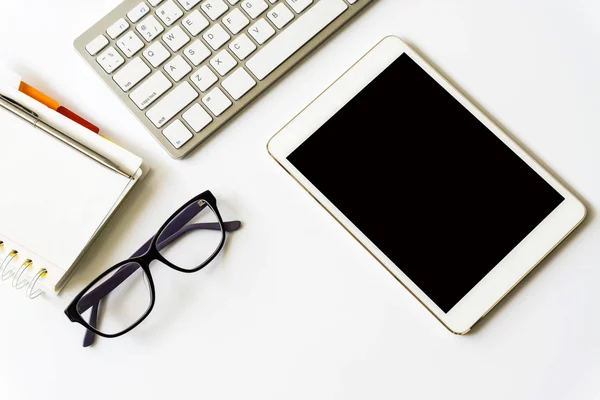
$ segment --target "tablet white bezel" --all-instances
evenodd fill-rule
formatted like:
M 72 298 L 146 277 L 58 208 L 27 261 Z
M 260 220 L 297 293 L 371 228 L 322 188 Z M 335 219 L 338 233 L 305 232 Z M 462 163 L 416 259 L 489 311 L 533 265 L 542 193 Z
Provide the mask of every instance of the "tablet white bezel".
M 585 217 L 586 211 L 584 205 L 550 174 L 418 55 L 398 38 L 391 36 L 384 39 L 302 111 L 269 141 L 268 150 L 275 160 L 286 170 L 387 269 L 435 316 L 453 333 L 465 333 L 492 308 L 571 232 L 578 226 Z M 566 199 L 539 225 L 464 297 L 448 313 L 444 312 L 402 272 L 401 266 L 397 266 L 382 252 L 306 178 L 286 159 L 292 152 L 403 53 L 409 56 L 466 108 Z

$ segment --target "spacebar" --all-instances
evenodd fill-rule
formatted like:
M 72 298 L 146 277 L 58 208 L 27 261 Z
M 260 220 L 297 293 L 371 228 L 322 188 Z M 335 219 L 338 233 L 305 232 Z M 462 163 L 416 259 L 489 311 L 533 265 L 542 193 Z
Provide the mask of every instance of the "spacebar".
M 280 65 L 305 45 L 310 40 L 331 23 L 348 8 L 344 0 L 320 0 L 296 21 L 286 28 L 268 44 L 261 49 L 257 54 L 246 63 L 247 68 L 261 81 L 272 72 Z

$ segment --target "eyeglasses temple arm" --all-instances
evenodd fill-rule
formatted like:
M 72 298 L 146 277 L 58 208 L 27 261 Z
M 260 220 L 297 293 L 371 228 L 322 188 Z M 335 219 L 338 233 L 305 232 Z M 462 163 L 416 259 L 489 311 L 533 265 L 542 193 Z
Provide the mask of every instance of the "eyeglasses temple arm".
M 92 345 L 94 343 L 96 335 L 92 330 L 86 329 L 86 330 L 83 341 L 83 347 L 88 347 Z M 99 302 L 92 307 L 92 309 L 90 317 L 90 323 L 95 328 L 97 325 L 98 316 L 99 308 Z
M 157 247 L 166 239 L 167 240 L 177 233 L 179 232 L 179 230 L 187 224 L 204 209 L 209 205 L 203 201 L 201 202 L 196 202 L 187 207 L 174 218 L 165 228 L 160 234 L 157 241 Z M 140 254 L 140 255 L 146 252 L 147 248 Z M 147 242 L 147 247 L 150 244 Z
M 175 232 L 163 239 L 164 233 L 160 235 L 157 245 L 157 249 L 160 251 L 186 233 L 190 231 L 199 229 L 220 231 L 221 228 L 219 223 L 215 222 L 216 223 L 202 223 L 186 225 L 180 228 Z M 241 226 L 241 222 L 237 221 L 231 221 L 229 222 L 224 222 L 223 227 L 226 232 L 232 232 L 238 230 Z M 153 239 L 151 238 L 135 253 L 130 257 L 132 258 L 140 256 L 147 252 Z
M 89 325 L 96 328 L 98 319 L 98 310 L 101 300 L 105 297 L 136 271 L 138 267 L 127 269 L 123 266 L 112 276 L 105 282 L 89 293 L 78 302 L 78 311 L 81 315 L 92 306 L 92 311 L 90 317 Z M 160 241 L 157 245 L 159 251 L 164 248 L 183 235 L 193 230 L 203 229 L 214 230 L 221 230 L 220 223 L 202 223 L 185 225 L 189 220 L 178 230 L 165 239 Z M 223 227 L 226 232 L 232 232 L 238 230 L 241 226 L 241 222 L 237 221 L 232 221 L 223 223 Z M 88 347 L 92 345 L 96 336 L 94 332 L 87 329 L 84 338 L 83 346 Z M 133 254 L 131 258 L 137 257 L 147 252 L 152 242 L 153 238 L 151 238 Z M 201 209 L 194 214 L 189 213 L 188 215 L 180 214 L 173 222 L 180 219 L 184 221 L 188 218 L 193 218 Z

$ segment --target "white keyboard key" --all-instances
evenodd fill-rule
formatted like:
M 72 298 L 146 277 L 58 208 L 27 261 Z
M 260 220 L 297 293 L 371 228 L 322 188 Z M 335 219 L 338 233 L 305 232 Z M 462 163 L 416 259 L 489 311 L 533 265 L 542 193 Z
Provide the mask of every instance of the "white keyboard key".
M 183 30 L 179 25 L 177 25 L 166 33 L 163 37 L 163 41 L 170 47 L 173 52 L 176 52 L 191 40 L 189 37 Z
M 284 3 L 280 3 L 267 13 L 268 17 L 275 26 L 279 29 L 281 29 L 287 25 L 294 17 L 294 15 Z
M 163 126 L 189 104 L 198 97 L 198 94 L 188 82 L 182 82 L 181 84 L 171 91 L 151 109 L 146 114 L 146 115 L 158 129 Z
M 224 76 L 230 71 L 237 65 L 237 61 L 231 56 L 227 50 L 223 50 L 217 54 L 213 59 L 211 59 L 210 63 L 217 72 L 222 76 Z
M 228 2 L 232 5 L 238 4 L 237 3 L 241 0 L 228 0 Z
M 286 0 L 289 5 L 293 8 L 296 13 L 300 13 L 302 12 L 313 3 L 313 0 Z
M 206 105 L 213 114 L 218 117 L 220 115 L 233 104 L 230 99 L 223 93 L 219 87 L 216 87 L 207 94 L 207 95 L 202 98 L 202 102 Z
M 205 0 L 200 6 L 203 11 L 214 21 L 216 20 L 228 10 L 228 6 L 221 0 Z
M 246 63 L 248 69 L 260 80 L 262 80 L 309 41 L 317 34 L 331 23 L 349 7 L 343 0 L 320 0 L 303 15 L 285 29 Z
M 196 66 L 200 65 L 207 58 L 211 55 L 211 51 L 199 40 L 197 39 L 189 46 L 183 52 L 186 57 Z
M 129 98 L 135 103 L 139 109 L 143 110 L 146 108 L 169 89 L 170 89 L 173 85 L 169 79 L 165 77 L 161 71 L 158 71 L 140 85 L 140 86 L 130 93 Z
M 183 16 L 183 11 L 171 0 L 167 0 L 162 6 L 157 9 L 156 13 L 158 17 L 162 20 L 165 25 L 170 26 L 176 22 L 180 18 Z
M 204 33 L 203 36 L 206 42 L 215 50 L 217 50 L 223 46 L 226 42 L 230 40 L 230 36 L 220 24 L 216 24 Z
M 148 0 L 151 5 L 155 7 L 156 6 L 160 4 L 163 0 Z
M 192 139 L 193 135 L 184 125 L 180 120 L 175 120 L 170 126 L 163 130 L 163 134 L 176 149 L 180 148 L 191 139 Z
M 237 34 L 250 23 L 249 19 L 236 7 L 233 11 L 228 14 L 222 19 L 222 23 L 227 27 L 232 34 Z
M 132 88 L 145 77 L 150 74 L 151 70 L 142 60 L 140 57 L 137 57 L 132 60 L 122 69 L 113 76 L 113 80 L 120 86 L 123 91 L 127 92 Z
M 254 25 L 252 25 L 248 31 L 251 34 L 258 44 L 263 44 L 271 37 L 275 34 L 275 31 L 271 25 L 263 18 L 259 19 Z
M 238 100 L 251 89 L 256 85 L 255 80 L 245 71 L 243 67 L 240 67 L 221 83 L 222 86 L 230 95 L 234 100 Z
M 355 4 L 358 0 L 346 0 L 351 4 Z
M 143 54 L 146 59 L 154 68 L 158 67 L 172 55 L 160 42 L 156 42 L 144 50 Z
M 137 6 L 127 13 L 127 16 L 132 23 L 136 23 L 138 21 L 151 10 L 149 8 L 144 2 L 140 2 Z
M 277 2 L 279 0 L 269 0 L 269 2 L 273 4 Z
M 232 51 L 240 60 L 244 60 L 245 58 L 256 50 L 257 46 L 249 39 L 247 35 L 243 34 L 230 43 L 229 47 Z
M 241 8 L 253 19 L 255 19 L 268 9 L 268 4 L 263 0 L 243 0 L 241 4 Z
M 160 23 L 152 14 L 146 18 L 139 24 L 136 27 L 136 29 L 142 36 L 147 42 L 151 42 L 155 38 L 164 31 L 164 27 Z
M 114 71 L 124 64 L 125 62 L 124 58 L 111 46 L 98 56 L 97 61 L 108 74 L 112 73 Z
M 190 72 L 192 71 L 192 67 L 185 61 L 181 55 L 178 55 L 175 57 L 164 66 L 165 71 L 170 75 L 175 82 L 178 82 Z
M 204 110 L 200 104 L 196 103 L 187 111 L 182 115 L 184 119 L 196 133 L 200 132 L 203 128 L 210 124 L 213 120 L 209 113 Z
M 144 47 L 144 43 L 133 31 L 129 31 L 124 35 L 117 41 L 117 45 L 129 59 L 134 55 L 140 50 Z
M 188 11 L 190 10 L 202 0 L 178 0 L 179 4 L 186 10 Z
M 204 92 L 208 89 L 215 83 L 218 81 L 218 77 L 212 72 L 209 67 L 205 65 L 199 69 L 191 75 L 191 81 L 197 86 L 200 91 Z
M 87 52 L 92 56 L 96 55 L 97 53 L 106 47 L 109 43 L 108 39 L 103 35 L 99 35 L 99 36 L 89 43 L 86 47 Z
M 188 15 L 183 19 L 182 24 L 187 31 L 193 36 L 196 36 L 207 27 L 210 25 L 209 21 L 201 14 L 199 10 L 194 10 Z
M 113 40 L 117 38 L 129 28 L 129 24 L 124 18 L 120 18 L 117 22 L 107 29 L 107 33 Z

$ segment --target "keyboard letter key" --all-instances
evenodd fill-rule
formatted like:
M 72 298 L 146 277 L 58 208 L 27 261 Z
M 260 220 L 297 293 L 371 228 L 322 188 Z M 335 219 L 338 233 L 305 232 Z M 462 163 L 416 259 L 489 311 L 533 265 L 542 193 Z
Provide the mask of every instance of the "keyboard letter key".
M 288 8 L 284 3 L 280 3 L 266 14 L 268 17 L 278 29 L 281 29 L 287 25 L 294 17 L 294 15 Z
M 200 6 L 205 13 L 214 21 L 218 18 L 228 10 L 228 6 L 221 0 L 205 0 Z
M 197 10 L 192 11 L 187 17 L 183 19 L 182 24 L 185 29 L 193 36 L 196 36 L 210 24 L 206 18 Z
M 254 25 L 252 25 L 248 31 L 251 34 L 258 44 L 263 44 L 271 37 L 275 34 L 275 31 L 269 23 L 263 18 L 259 19 Z
M 205 32 L 203 36 L 206 41 L 214 50 L 218 50 L 221 47 L 228 41 L 230 40 L 230 36 L 220 24 L 216 24 L 207 31 Z
M 222 22 L 229 30 L 234 35 L 238 33 L 245 27 L 249 24 L 249 20 L 237 7 L 228 14 L 222 19 Z
M 210 63 L 217 72 L 222 76 L 224 76 L 230 71 L 237 65 L 237 61 L 231 56 L 227 50 L 223 50 L 217 54 L 213 59 L 211 59 Z
M 249 39 L 247 35 L 241 34 L 240 36 L 230 43 L 229 47 L 234 54 L 241 60 L 243 60 L 249 55 L 257 49 L 256 45 Z
M 241 5 L 241 8 L 253 19 L 255 19 L 266 10 L 268 9 L 267 3 L 263 0 L 244 0 Z
M 168 31 L 163 37 L 163 41 L 170 47 L 173 52 L 177 52 L 181 48 L 190 41 L 190 39 L 180 26 L 176 26 Z
M 184 55 L 196 66 L 200 65 L 203 61 L 211 55 L 211 52 L 200 40 L 196 39 L 191 45 L 184 50 Z
M 158 67 L 172 55 L 160 42 L 156 42 L 144 50 L 143 54 L 147 61 L 149 61 L 154 68 Z
M 175 82 L 178 82 L 190 72 L 192 71 L 192 67 L 187 63 L 181 55 L 178 55 L 169 62 L 164 66 L 165 71 L 168 73 Z
M 200 91 L 204 92 L 208 89 L 215 83 L 218 81 L 218 77 L 211 71 L 207 65 L 203 66 L 197 71 L 191 75 L 191 81 L 197 86 Z

